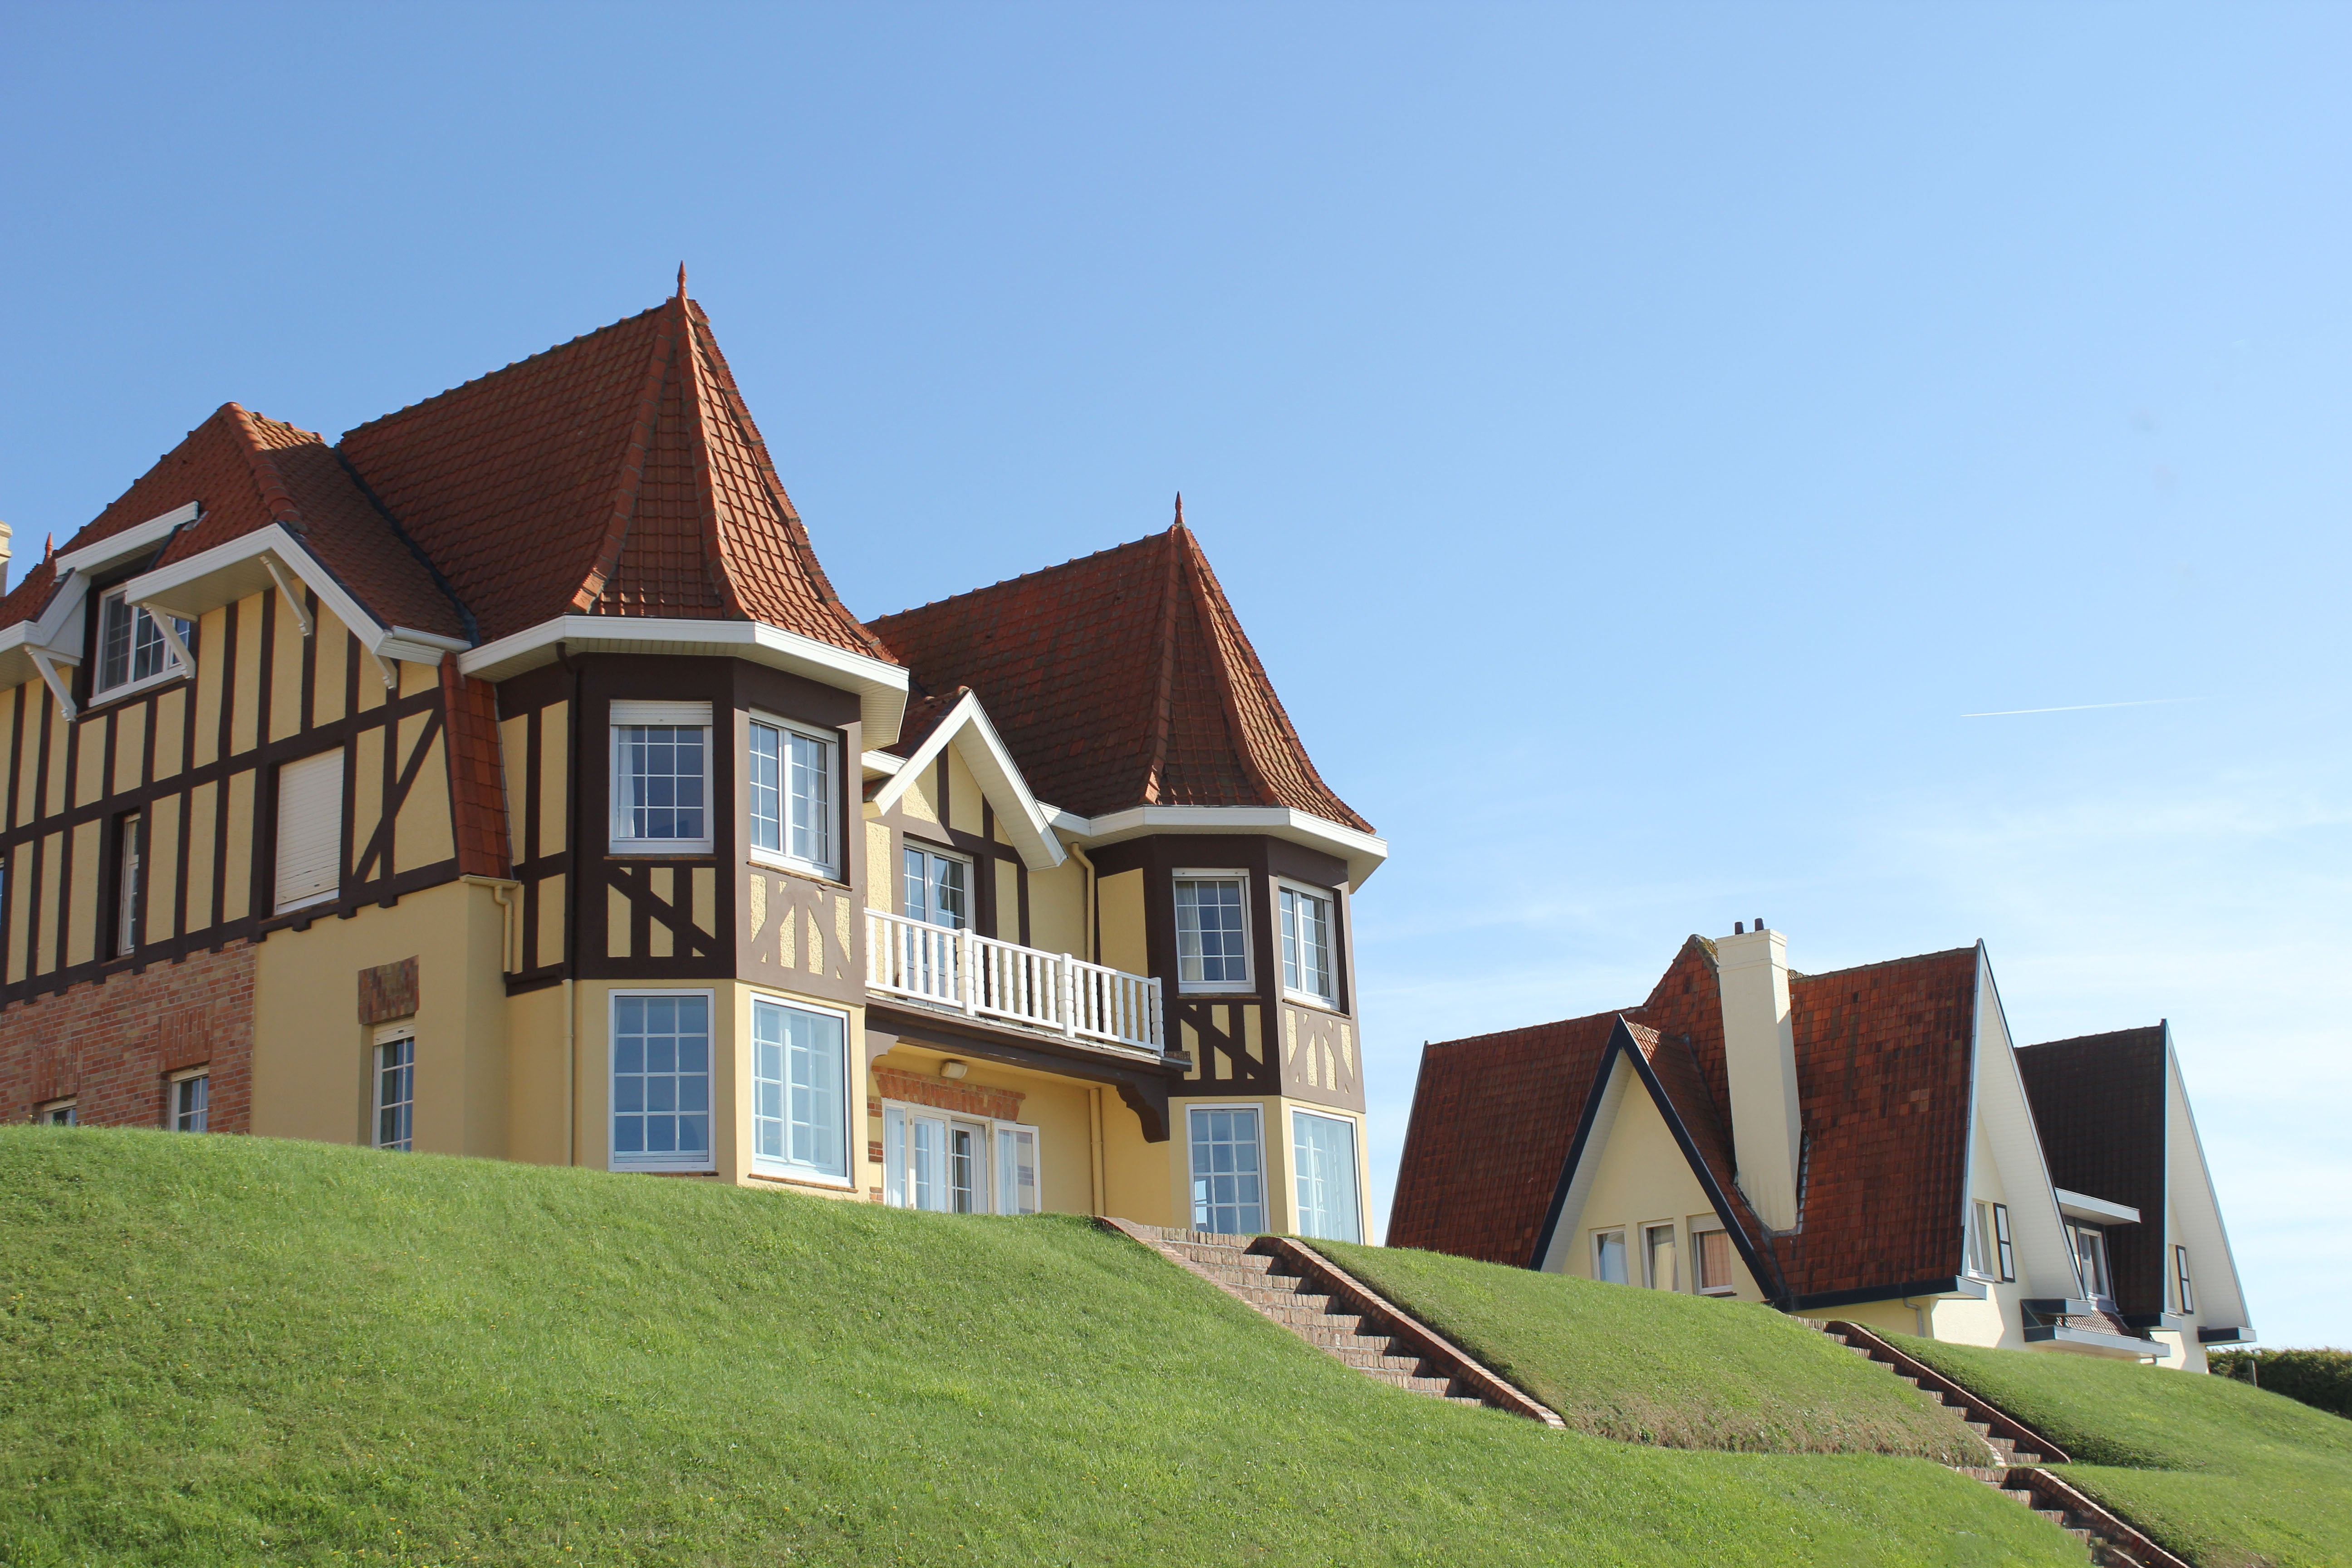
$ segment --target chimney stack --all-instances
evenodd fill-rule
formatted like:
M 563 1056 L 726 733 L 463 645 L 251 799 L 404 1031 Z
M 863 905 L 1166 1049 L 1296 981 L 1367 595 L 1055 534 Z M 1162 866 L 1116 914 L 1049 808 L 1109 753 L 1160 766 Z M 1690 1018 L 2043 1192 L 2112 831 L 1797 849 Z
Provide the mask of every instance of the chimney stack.
M 1801 1124 L 1785 937 L 1757 921 L 1756 930 L 1717 940 L 1725 1049 L 1738 1183 L 1760 1219 L 1775 1231 L 1796 1226 Z

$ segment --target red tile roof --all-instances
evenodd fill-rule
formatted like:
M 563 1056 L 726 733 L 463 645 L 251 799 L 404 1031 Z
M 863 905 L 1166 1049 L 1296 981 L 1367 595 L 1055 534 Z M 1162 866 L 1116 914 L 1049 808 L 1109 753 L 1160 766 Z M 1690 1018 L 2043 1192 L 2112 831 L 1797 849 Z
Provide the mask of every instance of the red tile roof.
M 1144 805 L 1285 806 L 1369 832 L 1370 826 L 1322 782 L 1181 513 L 1169 531 L 869 623 L 873 629 L 930 692 L 964 685 L 976 692 L 1038 797 L 1087 816 Z
M 877 643 L 834 594 L 700 309 L 681 294 L 656 308 L 533 356 L 345 434 L 341 451 L 454 585 L 488 642 L 566 614 L 759 620 L 861 655 L 880 656 Z
M 1977 949 L 1969 948 L 1820 975 L 1791 974 L 1791 1002 L 1807 1163 L 1801 1230 L 1769 1239 L 1736 1187 L 1717 975 L 1711 944 L 1693 936 L 1642 1006 L 1426 1048 L 1393 1204 L 1389 1242 L 1521 1265 L 1531 1264 L 1614 1020 L 1624 1017 L 1703 1162 L 1732 1204 L 1730 1215 L 1759 1255 L 1769 1250 L 1790 1291 L 1801 1296 L 1913 1282 L 1958 1272 Z

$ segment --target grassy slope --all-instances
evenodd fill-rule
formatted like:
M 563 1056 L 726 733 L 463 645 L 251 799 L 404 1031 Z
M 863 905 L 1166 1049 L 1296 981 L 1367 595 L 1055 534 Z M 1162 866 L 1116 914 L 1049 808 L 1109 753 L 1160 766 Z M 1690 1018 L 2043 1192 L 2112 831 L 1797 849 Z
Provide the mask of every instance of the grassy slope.
M 8 1562 L 1132 1563 L 2081 1563 L 2074 1543 L 1976 1484 L 1916 1459 L 1692 1453 L 1630 1447 L 1401 1394 L 1340 1366 L 1140 1248 L 1071 1218 L 961 1219 L 677 1182 L 224 1137 L 0 1128 L 0 1561 Z
M 1767 1307 L 1611 1286 L 1426 1252 L 1318 1242 L 1313 1244 L 1369 1285 L 1416 1313 L 1560 1414 L 1572 1426 L 1605 1436 L 1679 1447 L 1777 1452 L 1872 1452 L 1917 1454 L 1961 1464 L 1982 1464 L 1984 1450 L 1953 1415 L 1930 1406 L 1910 1388 L 1816 1332 Z
M 2083 1490 L 2116 1507 L 2173 1551 L 2207 1568 L 2272 1563 L 2291 1567 L 2352 1563 L 2352 1422 L 2231 1380 L 2064 1354 L 1984 1350 L 1903 1338 L 1902 1348 L 2049 1433 L 2080 1461 L 2062 1472 Z

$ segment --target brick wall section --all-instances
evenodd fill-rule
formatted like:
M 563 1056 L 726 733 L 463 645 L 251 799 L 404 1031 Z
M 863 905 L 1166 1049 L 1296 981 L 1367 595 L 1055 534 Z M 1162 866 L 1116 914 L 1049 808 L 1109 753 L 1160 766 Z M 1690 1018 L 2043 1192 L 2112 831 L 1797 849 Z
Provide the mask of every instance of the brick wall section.
M 882 1098 L 937 1108 L 954 1113 L 1018 1122 L 1024 1092 L 917 1076 L 892 1068 L 877 1067 L 872 1071 Z
M 461 874 L 504 879 L 512 874 L 498 722 L 496 688 L 490 683 L 461 676 L 455 653 L 444 653 L 439 673 L 445 700 L 447 737 L 446 750 L 457 852 Z
M 215 1132 L 250 1131 L 255 950 L 242 942 L 225 948 L 34 999 L 0 1013 L 0 1122 L 24 1122 L 42 1101 L 75 1096 L 83 1125 L 156 1127 L 163 1123 L 165 1075 L 188 1067 L 210 1067 L 208 1128 Z
M 419 993 L 419 960 L 415 955 L 402 961 L 358 971 L 358 1014 L 361 1024 L 378 1025 L 414 1016 L 417 1010 Z

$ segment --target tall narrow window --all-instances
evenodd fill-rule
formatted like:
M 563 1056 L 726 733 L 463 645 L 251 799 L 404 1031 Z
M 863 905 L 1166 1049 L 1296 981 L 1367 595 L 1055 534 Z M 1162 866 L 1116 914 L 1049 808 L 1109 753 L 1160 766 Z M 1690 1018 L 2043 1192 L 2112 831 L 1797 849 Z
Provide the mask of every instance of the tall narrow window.
M 712 848 L 709 806 L 709 742 L 711 706 L 709 702 L 616 700 L 612 703 L 613 767 L 611 847 L 615 851 L 639 853 L 700 853 Z
M 1644 1226 L 1643 1230 L 1644 1282 L 1649 1288 L 1672 1291 L 1679 1289 L 1676 1264 L 1675 1226 L 1670 1224 Z
M 705 994 L 620 993 L 613 998 L 612 1163 L 615 1168 L 709 1170 L 711 1164 L 710 1112 L 711 1072 L 710 998 Z
M 117 819 L 117 889 L 116 953 L 128 954 L 138 946 L 141 913 L 142 861 L 143 844 L 143 813 L 132 812 Z
M 1279 892 L 1285 989 L 1294 994 L 1328 1004 L 1334 997 L 1330 934 L 1330 899 L 1286 885 Z
M 1265 1217 L 1259 1114 L 1256 1107 L 1193 1107 L 1189 1110 L 1192 1228 L 1221 1234 L 1252 1234 L 1265 1229 Z
M 1195 991 L 1247 991 L 1251 986 L 1247 954 L 1244 884 L 1243 873 L 1178 873 L 1174 884 L 1180 988 Z
M 950 929 L 962 929 L 970 923 L 967 886 L 968 866 L 961 858 L 908 847 L 903 852 L 903 912 L 910 919 Z
M 95 695 L 103 696 L 182 670 L 181 661 L 146 609 L 127 603 L 123 588 L 105 593 L 100 601 L 99 644 Z M 174 618 L 173 626 L 184 645 L 191 634 L 190 622 Z
M 1692 1236 L 1696 1287 L 1700 1294 L 1727 1294 L 1736 1289 L 1733 1263 L 1733 1251 L 1727 1231 L 1719 1227 L 1706 1230 L 1694 1229 Z
M 1032 1126 L 999 1124 L 997 1130 L 997 1212 L 1005 1215 L 1035 1214 L 1040 1209 L 1037 1162 L 1037 1130 Z
M 751 847 L 768 851 L 790 862 L 830 876 L 835 873 L 832 766 L 833 746 L 825 740 L 795 729 L 753 720 L 750 726 L 749 792 Z
M 752 1006 L 754 1165 L 775 1173 L 846 1180 L 845 1024 L 841 1016 L 754 997 Z
M 1998 1266 L 1991 1225 L 1991 1204 L 1979 1200 L 1972 1203 L 1969 1241 L 1969 1272 L 1986 1279 L 1998 1279 Z
M 1996 1203 L 1991 1205 L 1999 1280 L 2012 1283 L 2017 1279 L 2007 1205 Z
M 186 1132 L 205 1132 L 208 1129 L 209 1069 L 198 1069 L 175 1075 L 167 1085 L 167 1125 L 173 1130 Z
M 375 1050 L 376 1111 L 374 1142 L 379 1149 L 407 1151 L 413 1149 L 413 1119 L 415 1094 L 415 1038 L 411 1034 L 379 1041 Z
M 1594 1278 L 1602 1282 L 1623 1284 L 1629 1283 L 1626 1236 L 1622 1228 L 1597 1232 L 1593 1237 L 1594 1258 Z
M 282 764 L 278 774 L 278 822 L 275 908 L 280 911 L 330 900 L 340 892 L 343 777 L 343 752 L 339 749 Z
M 1358 1191 L 1355 1123 L 1349 1120 L 1301 1111 L 1293 1111 L 1294 1153 L 1299 1233 L 1305 1237 L 1360 1242 L 1361 1232 Z
M 2173 1248 L 2177 1290 L 2178 1310 L 2185 1314 L 2196 1311 L 2194 1294 L 2189 1266 L 2188 1247 L 2176 1245 Z

